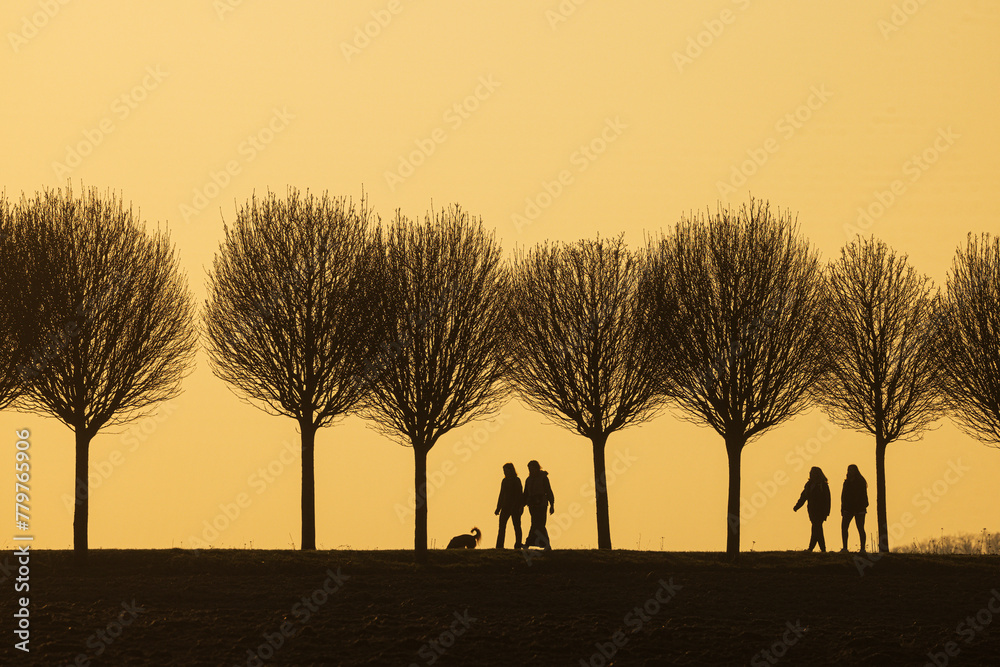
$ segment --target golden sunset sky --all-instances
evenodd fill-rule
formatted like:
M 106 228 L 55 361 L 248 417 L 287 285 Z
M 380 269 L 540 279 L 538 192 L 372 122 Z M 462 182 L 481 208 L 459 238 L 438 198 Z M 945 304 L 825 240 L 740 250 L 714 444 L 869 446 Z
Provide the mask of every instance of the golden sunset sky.
M 744 202 L 751 194 L 797 214 L 802 231 L 828 260 L 859 231 L 883 239 L 941 286 L 954 254 L 968 232 L 1000 233 L 998 95 L 1000 81 L 1000 0 L 807 3 L 752 0 L 495 2 L 390 0 L 355 2 L 180 0 L 165 2 L 8 0 L 0 13 L 1 185 L 10 199 L 67 183 L 119 190 L 151 228 L 168 227 L 196 298 L 203 302 L 206 271 L 237 206 L 256 193 L 293 187 L 358 198 L 363 190 L 384 221 L 398 209 L 412 217 L 455 201 L 481 217 L 508 251 L 538 243 L 623 234 L 634 249 L 688 211 Z M 269 416 L 235 396 L 210 370 L 202 351 L 181 395 L 153 416 L 92 441 L 91 548 L 247 547 L 284 548 L 300 544 L 298 432 L 292 419 Z M 596 544 L 590 444 L 511 400 L 496 421 L 470 424 L 443 437 L 428 457 L 431 490 L 429 532 L 437 547 L 476 524 L 492 547 L 502 463 L 512 461 L 523 479 L 532 457 L 549 471 L 557 503 L 549 530 L 556 547 L 593 548 Z M 667 414 L 610 437 L 608 449 L 612 541 L 619 549 L 724 550 L 727 461 L 720 436 Z M 774 429 L 746 447 L 743 458 L 744 550 L 802 549 L 809 539 L 808 518 L 791 510 L 813 464 L 830 477 L 835 516 L 826 525 L 827 547 L 839 549 L 839 495 L 847 464 L 857 463 L 870 484 L 869 532 L 875 529 L 874 437 L 832 427 L 818 408 Z M 351 416 L 316 435 L 317 541 L 319 548 L 412 548 L 412 453 Z M 894 546 L 945 534 L 1000 530 L 995 494 L 1000 474 L 1000 451 L 971 440 L 944 418 L 920 442 L 892 444 L 887 453 L 888 511 Z M 72 541 L 73 435 L 57 420 L 7 410 L 0 417 L 12 460 L 16 428 L 31 429 L 32 525 L 36 548 L 69 548 Z

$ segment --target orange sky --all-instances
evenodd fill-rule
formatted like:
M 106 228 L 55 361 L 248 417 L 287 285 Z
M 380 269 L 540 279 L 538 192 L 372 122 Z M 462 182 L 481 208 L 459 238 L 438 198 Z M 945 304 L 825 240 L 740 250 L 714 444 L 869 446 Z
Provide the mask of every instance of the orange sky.
M 392 0 L 350 3 L 180 0 L 167 3 L 7 1 L 1 14 L 0 85 L 3 89 L 0 182 L 10 198 L 67 182 L 120 190 L 151 226 L 169 226 L 195 294 L 203 300 L 205 271 L 239 202 L 269 188 L 282 192 L 289 185 L 357 197 L 363 188 L 384 220 L 456 201 L 485 220 L 507 248 L 622 233 L 633 247 L 689 210 L 744 201 L 750 192 L 797 213 L 803 233 L 830 259 L 856 230 L 876 234 L 940 284 L 966 232 L 1000 232 L 995 184 L 1000 176 L 1000 139 L 995 112 L 1000 81 L 1000 1 L 781 3 L 740 0 L 669 2 L 575 0 L 505 3 Z M 90 547 L 285 547 L 299 543 L 299 460 L 293 420 L 268 416 L 234 396 L 200 355 L 183 394 L 153 417 L 93 440 Z M 558 511 L 549 528 L 557 548 L 596 545 L 590 444 L 514 402 L 494 422 L 469 425 L 442 438 L 430 455 L 430 536 L 438 545 L 478 524 L 488 546 L 495 540 L 494 508 L 504 462 L 512 460 L 523 478 L 532 457 L 550 471 Z M 612 540 L 620 548 L 721 551 L 725 544 L 726 456 L 720 436 L 667 415 L 610 437 L 608 449 Z M 319 548 L 411 548 L 412 453 L 350 417 L 317 434 L 317 540 Z M 899 523 L 893 545 L 951 533 L 1000 529 L 993 491 L 1000 474 L 1000 452 L 970 440 L 945 419 L 920 442 L 891 444 L 887 454 L 889 523 Z M 874 527 L 874 448 L 871 436 L 837 429 L 816 409 L 766 434 L 743 453 L 744 550 L 804 548 L 809 520 L 791 511 L 812 464 L 824 468 L 836 498 L 848 463 L 857 463 L 872 486 L 869 527 Z M 55 420 L 7 411 L 0 418 L 12 458 L 17 427 L 32 430 L 32 524 L 39 549 L 71 546 L 73 434 Z M 829 522 L 826 540 L 839 549 L 839 525 Z

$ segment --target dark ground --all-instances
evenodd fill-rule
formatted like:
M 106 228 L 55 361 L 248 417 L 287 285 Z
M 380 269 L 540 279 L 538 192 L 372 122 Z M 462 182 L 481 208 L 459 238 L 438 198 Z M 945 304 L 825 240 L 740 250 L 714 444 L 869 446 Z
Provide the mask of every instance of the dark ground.
M 416 566 L 409 551 L 330 551 L 316 552 L 213 550 L 197 553 L 181 550 L 135 551 L 94 550 L 86 569 L 76 568 L 70 551 L 33 551 L 30 566 L 30 654 L 13 649 L 13 577 L 2 583 L 4 640 L 2 664 L 159 665 L 526 665 L 706 665 L 933 664 L 927 653 L 937 654 L 938 665 L 1000 665 L 1000 615 L 987 610 L 993 589 L 1000 591 L 1000 556 L 889 555 L 859 573 L 853 554 L 745 553 L 734 563 L 717 553 L 557 551 L 527 560 L 516 551 L 431 551 L 428 565 Z M 249 658 L 259 648 L 264 661 Z M 265 636 L 281 647 L 272 651 Z

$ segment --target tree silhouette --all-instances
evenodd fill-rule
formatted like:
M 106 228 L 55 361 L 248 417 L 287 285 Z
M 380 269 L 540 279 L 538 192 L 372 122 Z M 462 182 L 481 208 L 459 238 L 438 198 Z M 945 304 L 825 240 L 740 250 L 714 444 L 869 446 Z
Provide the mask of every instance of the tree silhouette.
M 269 192 L 263 200 L 252 199 L 239 209 L 234 227 L 225 226 L 225 236 L 209 276 L 209 294 L 202 317 L 213 371 L 266 413 L 295 418 L 301 433 L 302 480 L 301 491 L 302 550 L 315 550 L 315 433 L 356 407 L 365 389 L 363 373 L 377 341 L 375 313 L 380 306 L 378 246 L 370 229 L 371 215 L 363 198 L 359 207 L 342 198 L 320 197 L 290 189 L 284 200 Z
M 34 315 L 21 307 L 25 299 L 24 292 L 27 287 L 20 266 L 24 260 L 14 239 L 14 215 L 4 194 L 0 192 L 0 266 L 5 267 L 0 273 L 0 349 L 2 353 L 0 360 L 0 409 L 5 408 L 22 393 L 24 384 L 23 372 L 25 364 L 34 346 L 30 336 L 23 335 L 25 323 L 21 321 Z
M 517 257 L 510 302 L 512 337 L 510 378 L 527 404 L 556 422 L 592 440 L 599 549 L 611 549 L 609 509 L 605 464 L 605 447 L 610 434 L 628 425 L 650 418 L 662 402 L 657 379 L 653 339 L 649 336 L 646 312 L 640 307 L 638 285 L 640 273 L 639 260 L 620 238 L 541 246 Z
M 943 386 L 953 418 L 966 433 L 986 443 L 1000 446 L 1000 238 L 983 233 L 979 238 L 969 234 L 965 250 L 959 249 L 949 273 L 938 324 Z
M 743 447 L 763 432 L 808 407 L 810 392 L 823 370 L 822 330 L 824 310 L 821 269 L 817 253 L 800 237 L 790 213 L 772 213 L 767 203 L 752 200 L 737 210 L 722 207 L 715 215 L 682 218 L 671 235 L 650 243 L 647 273 L 642 282 L 655 311 L 653 330 L 659 339 L 661 391 L 677 407 L 682 419 L 711 426 L 724 438 L 729 465 L 727 554 L 739 552 L 740 470 Z
M 45 346 L 44 354 L 34 354 L 23 370 L 27 389 L 16 405 L 21 409 L 54 416 L 75 431 L 76 448 L 75 483 L 74 548 L 81 559 L 87 554 L 89 501 L 88 462 L 90 441 L 105 426 L 122 424 L 145 415 L 155 403 L 177 396 L 181 380 L 193 358 L 197 337 L 193 322 L 193 303 L 166 231 L 149 232 L 120 198 L 109 192 L 102 197 L 95 188 L 85 190 L 77 199 L 69 186 L 64 190 L 48 190 L 32 199 L 23 198 L 15 210 L 14 236 L 28 280 L 23 306 L 32 313 L 30 336 Z
M 455 206 L 425 217 L 423 223 L 410 221 L 399 213 L 387 232 L 385 255 L 387 305 L 382 310 L 383 353 L 366 375 L 370 389 L 364 412 L 378 430 L 393 438 L 403 438 L 413 449 L 415 464 L 415 550 L 418 561 L 427 558 L 427 525 L 426 456 L 439 438 L 450 430 L 497 411 L 505 397 L 502 381 L 508 368 L 505 350 L 509 336 L 504 313 L 509 280 L 495 236 L 484 232 L 481 222 Z
M 897 255 L 883 242 L 871 238 L 855 240 L 841 250 L 841 257 L 830 265 L 827 276 L 831 309 L 826 325 L 826 346 L 830 364 L 827 373 L 817 386 L 817 397 L 835 423 L 841 426 L 870 433 L 875 436 L 879 552 L 889 551 L 885 488 L 885 454 L 887 445 L 897 440 L 916 440 L 942 412 L 939 381 L 940 373 L 935 353 L 936 341 L 932 329 L 936 297 L 929 278 L 920 275 L 908 264 L 906 256 Z

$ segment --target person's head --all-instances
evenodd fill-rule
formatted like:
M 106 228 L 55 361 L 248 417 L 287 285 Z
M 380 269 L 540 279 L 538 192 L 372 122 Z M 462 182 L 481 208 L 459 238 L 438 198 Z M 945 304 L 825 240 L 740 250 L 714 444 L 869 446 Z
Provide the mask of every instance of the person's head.
M 528 461 L 527 467 L 530 475 L 531 474 L 541 471 L 541 467 L 539 463 L 535 460 Z
M 515 468 L 513 464 L 508 462 L 503 465 L 503 469 L 505 476 L 510 477 L 516 477 L 516 472 Z
M 816 481 L 825 481 L 827 479 L 822 471 L 818 466 L 811 467 L 809 479 Z
M 867 482 L 861 474 L 857 466 L 853 464 L 848 466 L 847 473 L 847 479 L 852 480 L 861 480 L 867 487 Z

